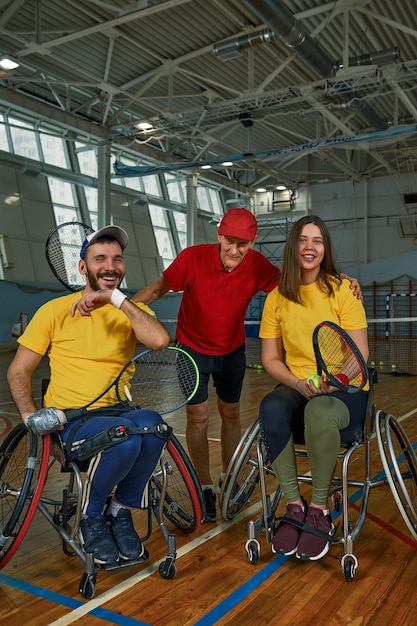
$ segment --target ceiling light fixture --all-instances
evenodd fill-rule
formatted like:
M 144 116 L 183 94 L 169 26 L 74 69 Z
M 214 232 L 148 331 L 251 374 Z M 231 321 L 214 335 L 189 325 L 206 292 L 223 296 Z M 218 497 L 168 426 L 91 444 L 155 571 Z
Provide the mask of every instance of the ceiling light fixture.
M 278 184 L 276 187 L 277 190 L 279 191 L 283 191 L 287 189 L 287 187 L 283 184 Z
M 17 68 L 21 64 L 11 57 L 7 55 L 4 55 L 0 57 L 0 68 L 4 70 L 9 71 Z
M 221 164 L 226 167 L 234 165 L 233 164 L 233 162 L 231 161 L 225 161 Z
M 153 125 L 149 122 L 147 121 L 143 121 L 136 124 L 135 123 L 135 128 L 145 131 L 149 131 L 153 129 Z
M 267 191 L 266 188 L 262 187 L 260 187 L 256 189 L 256 192 L 263 193 L 261 192 L 265 192 Z
M 202 165 L 201 168 L 202 169 L 211 169 L 211 165 L 207 164 L 206 165 Z

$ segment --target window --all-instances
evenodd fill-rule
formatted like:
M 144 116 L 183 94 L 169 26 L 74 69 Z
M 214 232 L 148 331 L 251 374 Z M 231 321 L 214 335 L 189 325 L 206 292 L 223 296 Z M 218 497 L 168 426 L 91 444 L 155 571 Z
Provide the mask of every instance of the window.
M 0 150 L 4 150 L 5 151 L 10 152 L 10 148 L 8 138 L 6 127 L 4 123 L 4 117 L 1 113 L 0 116 Z
M 12 118 L 9 118 L 10 128 L 10 132 L 12 140 L 13 148 L 14 153 L 31 159 L 40 160 L 36 134 L 31 125 L 23 121 Z
M 184 213 L 174 212 L 173 211 L 173 215 L 176 226 L 181 249 L 187 248 L 187 225 L 186 216 Z
M 186 191 L 184 194 L 184 186 L 186 182 L 183 177 L 180 179 L 176 176 L 167 172 L 164 176 L 167 188 L 168 196 L 170 201 L 182 204 L 186 204 Z M 183 186 L 182 181 L 184 184 Z
M 175 252 L 172 237 L 167 218 L 166 211 L 157 205 L 151 204 L 149 207 L 150 216 L 153 226 L 159 254 L 163 262 L 164 270 L 171 263 L 175 256 Z
M 43 156 L 43 160 L 46 162 L 62 168 L 68 168 L 67 156 L 64 142 L 62 138 L 52 135 L 44 133 L 40 133 L 40 139 Z
M 148 194 L 155 197 L 162 197 L 162 195 L 159 180 L 157 175 L 147 175 L 143 177 L 144 191 Z
M 80 171 L 82 173 L 96 178 L 98 171 L 96 149 L 84 144 L 76 142 L 75 144 L 77 157 L 79 165 Z

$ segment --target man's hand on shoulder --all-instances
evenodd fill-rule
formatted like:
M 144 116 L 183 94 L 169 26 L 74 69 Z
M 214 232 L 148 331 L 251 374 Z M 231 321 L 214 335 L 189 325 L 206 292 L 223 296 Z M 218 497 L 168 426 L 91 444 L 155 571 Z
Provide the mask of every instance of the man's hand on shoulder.
M 346 279 L 349 280 L 350 284 L 350 288 L 353 292 L 353 295 L 359 300 L 363 302 L 363 296 L 362 294 L 360 285 L 356 278 L 349 277 L 349 276 L 341 272 L 340 276 L 342 279 Z

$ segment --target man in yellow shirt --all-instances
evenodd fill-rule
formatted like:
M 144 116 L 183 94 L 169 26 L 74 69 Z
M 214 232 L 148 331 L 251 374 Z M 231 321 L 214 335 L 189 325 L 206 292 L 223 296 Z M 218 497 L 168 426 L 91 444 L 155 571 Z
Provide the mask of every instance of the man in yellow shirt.
M 137 341 L 155 350 L 167 346 L 169 336 L 165 328 L 145 305 L 131 302 L 119 289 L 125 273 L 124 250 L 128 242 L 127 232 L 116 226 L 107 226 L 88 236 L 80 252 L 79 272 L 86 276 L 86 286 L 82 293 L 75 293 L 55 299 L 45 304 L 37 311 L 18 341 L 20 345 L 8 370 L 8 381 L 12 396 L 22 418 L 35 433 L 41 435 L 52 431 L 47 419 L 52 415 L 61 417 L 60 436 L 68 456 L 82 442 L 112 427 L 147 427 L 154 431 L 163 420 L 158 413 L 148 410 L 122 411 L 113 392 L 109 392 L 89 408 L 93 410 L 92 414 L 71 419 L 69 410 L 84 407 L 110 385 L 127 361 L 134 356 Z M 157 463 L 165 441 L 154 432 L 146 435 L 134 434 L 93 455 L 88 466 L 80 527 L 81 540 L 87 552 L 93 552 L 96 563 L 107 564 L 122 560 L 144 558 L 144 549 L 133 525 L 130 508 L 142 506 L 147 483 Z M 32 396 L 31 379 L 44 354 L 50 359 L 50 382 L 43 400 L 45 409 L 38 411 Z M 107 498 L 116 489 L 106 515 L 103 514 Z M 60 411 L 67 411 L 66 418 Z

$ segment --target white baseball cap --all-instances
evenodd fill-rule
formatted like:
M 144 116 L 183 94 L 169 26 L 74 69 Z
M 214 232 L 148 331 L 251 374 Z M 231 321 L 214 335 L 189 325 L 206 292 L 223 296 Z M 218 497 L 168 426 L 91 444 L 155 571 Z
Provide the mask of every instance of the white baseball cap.
M 98 239 L 104 237 L 109 237 L 115 239 L 120 245 L 123 251 L 125 249 L 128 243 L 128 235 L 125 230 L 117 226 L 113 225 L 109 225 L 102 228 L 88 235 L 84 241 L 81 248 L 80 252 L 80 256 L 83 260 L 87 247 L 94 242 Z

